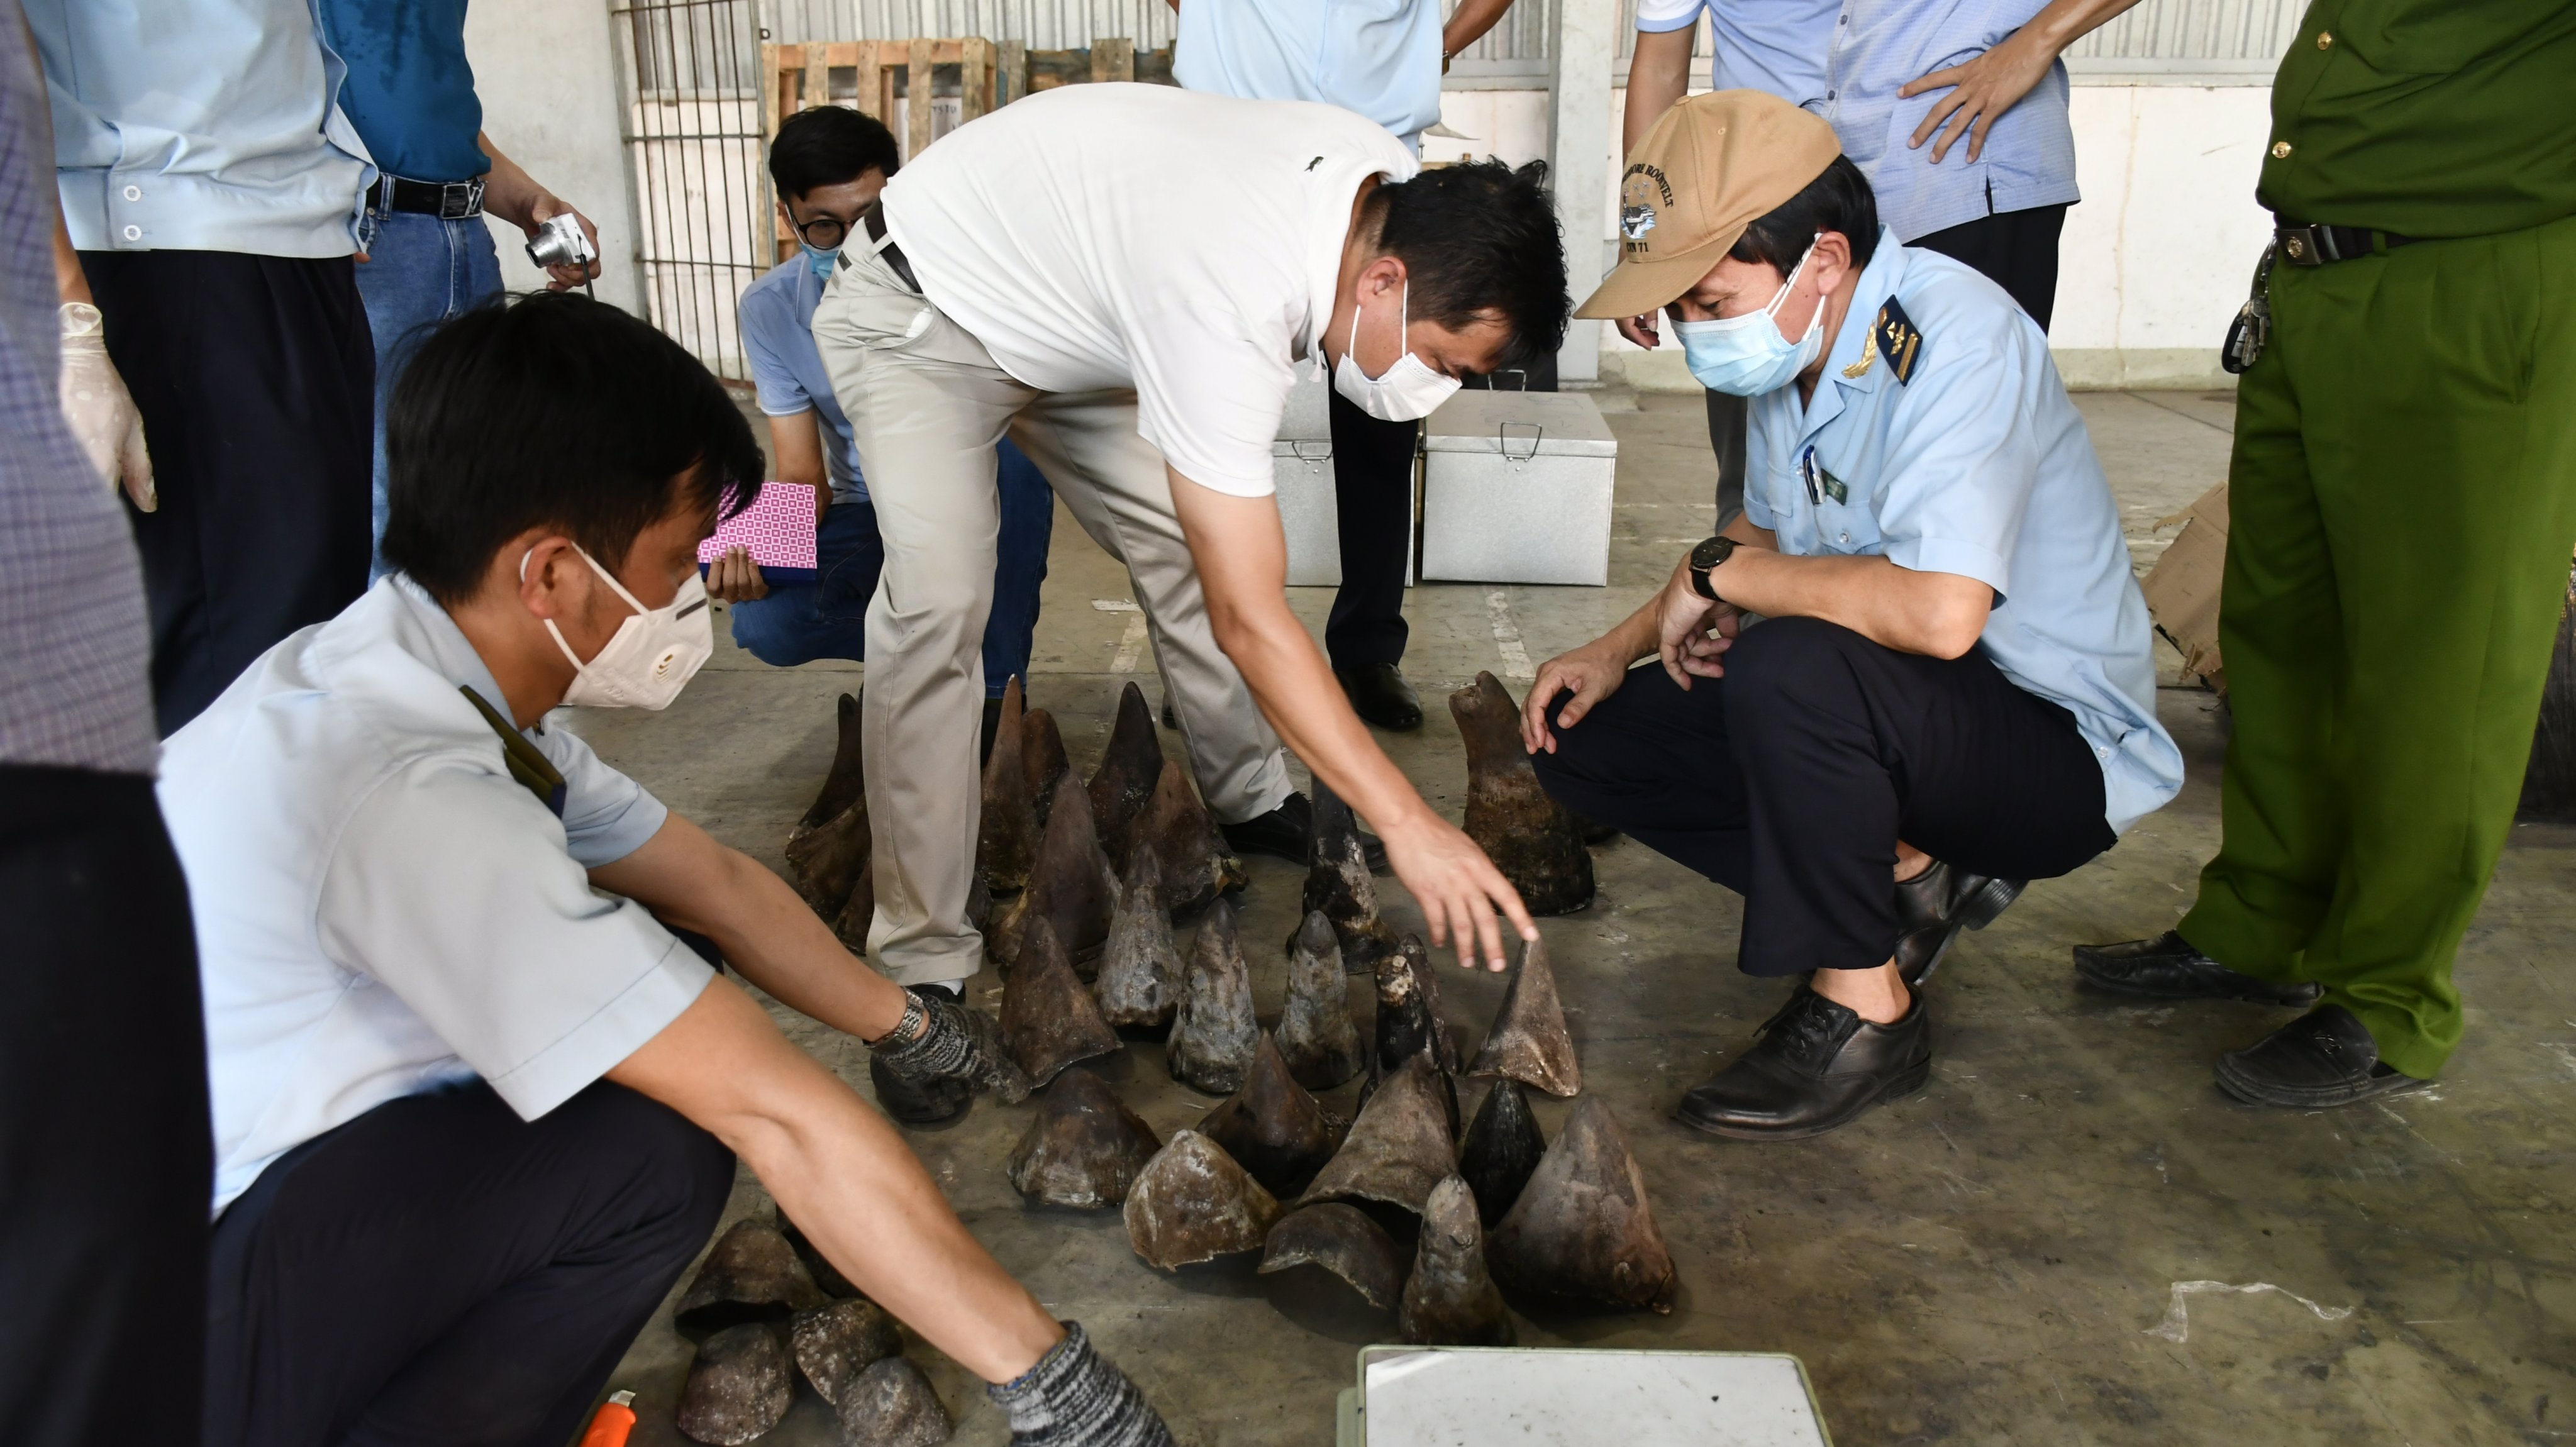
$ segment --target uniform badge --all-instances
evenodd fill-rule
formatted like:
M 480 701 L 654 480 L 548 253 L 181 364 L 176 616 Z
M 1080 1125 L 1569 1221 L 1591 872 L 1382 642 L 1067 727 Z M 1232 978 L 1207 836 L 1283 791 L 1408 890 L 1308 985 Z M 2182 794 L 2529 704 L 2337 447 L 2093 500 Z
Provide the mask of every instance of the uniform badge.
M 1910 383 L 1911 374 L 1918 364 L 1924 336 L 1897 301 L 1891 297 L 1882 305 L 1872 326 L 1870 339 L 1876 350 L 1887 358 L 1893 372 L 1900 384 Z
M 1817 475 L 1820 488 L 1824 495 L 1838 505 L 1847 503 L 1848 491 L 1846 483 L 1836 477 L 1819 463 L 1817 467 Z
M 1659 224 L 1658 205 L 1670 206 L 1674 199 L 1669 183 L 1661 171 L 1641 163 L 1630 167 L 1622 179 L 1619 220 L 1624 253 L 1641 257 L 1649 251 L 1648 234 Z

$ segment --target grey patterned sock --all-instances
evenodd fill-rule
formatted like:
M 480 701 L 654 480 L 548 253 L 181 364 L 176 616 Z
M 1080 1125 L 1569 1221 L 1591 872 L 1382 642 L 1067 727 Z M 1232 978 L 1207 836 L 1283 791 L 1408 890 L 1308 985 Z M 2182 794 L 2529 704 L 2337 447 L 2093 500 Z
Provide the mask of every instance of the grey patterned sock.
M 1162 1420 L 1130 1380 L 1093 1351 L 1080 1324 L 1066 1321 L 1067 1336 L 1026 1373 L 1010 1383 L 988 1386 L 988 1396 L 1009 1413 L 1013 1447 L 1174 1447 L 1174 1440 Z

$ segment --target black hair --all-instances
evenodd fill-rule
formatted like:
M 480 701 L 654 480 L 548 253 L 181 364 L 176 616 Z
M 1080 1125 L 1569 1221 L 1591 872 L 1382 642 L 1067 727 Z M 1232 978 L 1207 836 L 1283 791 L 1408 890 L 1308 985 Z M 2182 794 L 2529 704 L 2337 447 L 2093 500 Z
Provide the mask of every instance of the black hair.
M 1861 170 L 1846 156 L 1838 155 L 1817 178 L 1775 209 L 1751 222 L 1727 255 L 1738 261 L 1768 263 L 1786 279 L 1821 231 L 1836 231 L 1847 237 L 1854 267 L 1865 267 L 1874 255 L 1880 225 L 1874 192 Z
M 1375 227 L 1377 248 L 1404 261 L 1408 273 L 1410 314 L 1459 331 L 1499 313 L 1510 333 L 1497 368 L 1526 365 L 1555 352 L 1563 340 L 1572 307 L 1565 285 L 1565 253 L 1543 162 L 1516 167 L 1490 160 L 1425 169 L 1411 181 L 1379 185 L 1365 208 L 1364 219 Z
M 756 497 L 764 460 L 742 411 L 702 364 L 668 336 L 613 306 L 569 293 L 540 292 L 475 308 L 429 331 L 410 350 L 386 412 L 389 516 L 381 546 L 383 558 L 451 607 L 480 589 L 497 550 L 532 527 L 557 527 L 612 572 L 622 566 L 639 533 L 686 505 L 713 521 L 739 513 Z
M 769 148 L 767 167 L 781 199 L 800 198 L 817 188 L 855 181 L 872 169 L 890 178 L 898 171 L 900 159 L 896 140 L 889 128 L 877 119 L 845 107 L 827 104 L 795 113 L 782 122 Z

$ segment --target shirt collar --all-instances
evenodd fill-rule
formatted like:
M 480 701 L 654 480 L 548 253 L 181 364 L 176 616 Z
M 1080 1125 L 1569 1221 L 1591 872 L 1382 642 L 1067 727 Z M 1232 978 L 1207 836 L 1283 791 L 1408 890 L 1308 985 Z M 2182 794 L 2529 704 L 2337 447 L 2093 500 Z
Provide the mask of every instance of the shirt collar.
M 1840 414 L 1848 396 L 1876 391 L 1889 371 L 1884 358 L 1875 356 L 1870 340 L 1879 311 L 1900 284 L 1906 268 L 1906 251 L 1892 232 L 1882 224 L 1874 254 L 1860 275 L 1853 298 L 1826 358 L 1820 384 L 1802 419 L 1802 434 L 1811 435 Z M 1865 368 L 1860 365 L 1864 357 L 1871 358 Z
M 1304 177 L 1313 185 L 1307 258 L 1310 314 L 1301 339 L 1302 356 L 1320 359 L 1330 328 L 1347 320 L 1334 317 L 1343 246 L 1349 231 L 1352 203 L 1360 186 L 1369 176 L 1384 174 L 1364 160 L 1343 156 L 1321 158 Z
M 420 659 L 452 684 L 473 690 L 504 718 L 514 718 L 509 703 L 487 665 L 441 604 L 405 574 L 391 574 L 377 586 L 392 587 L 428 643 Z

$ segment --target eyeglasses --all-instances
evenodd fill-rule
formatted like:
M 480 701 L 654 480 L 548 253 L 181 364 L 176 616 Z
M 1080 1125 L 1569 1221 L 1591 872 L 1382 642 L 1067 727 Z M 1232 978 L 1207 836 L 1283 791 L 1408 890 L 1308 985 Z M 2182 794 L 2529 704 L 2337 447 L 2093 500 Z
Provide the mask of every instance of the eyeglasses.
M 840 246 L 856 222 L 825 214 L 803 222 L 794 222 L 791 214 L 791 224 L 804 243 L 818 250 L 831 250 Z

